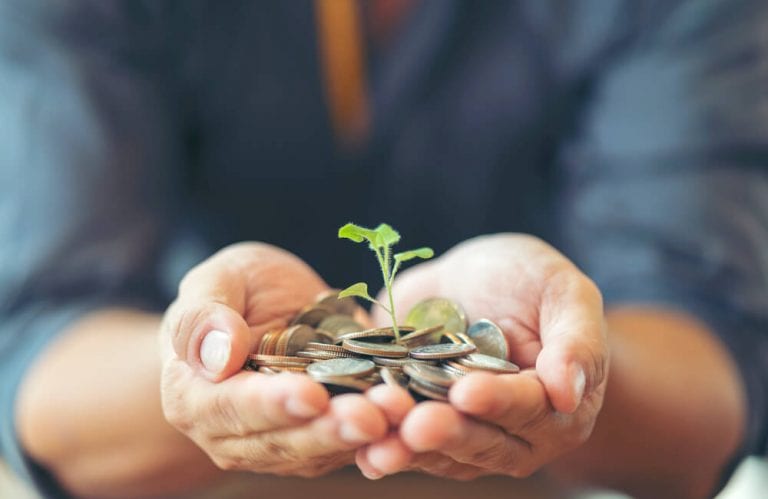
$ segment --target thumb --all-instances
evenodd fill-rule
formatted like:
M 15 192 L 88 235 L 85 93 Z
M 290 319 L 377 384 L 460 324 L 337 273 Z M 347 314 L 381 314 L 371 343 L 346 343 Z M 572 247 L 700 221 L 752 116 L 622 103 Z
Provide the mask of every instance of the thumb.
M 178 358 L 185 361 L 208 379 L 218 382 L 231 376 L 240 371 L 258 338 L 254 335 L 241 315 L 227 305 L 216 302 L 199 302 L 191 304 L 177 304 L 173 319 L 169 320 L 168 326 L 173 342 L 173 348 Z
M 536 361 L 536 372 L 543 383 L 554 408 L 562 413 L 572 413 L 576 411 L 583 399 L 604 382 L 607 373 L 608 363 L 608 349 L 603 317 L 602 300 L 599 290 L 586 276 L 579 275 L 575 280 L 571 274 L 567 279 L 552 279 L 543 295 L 539 325 L 542 344 L 542 349 Z

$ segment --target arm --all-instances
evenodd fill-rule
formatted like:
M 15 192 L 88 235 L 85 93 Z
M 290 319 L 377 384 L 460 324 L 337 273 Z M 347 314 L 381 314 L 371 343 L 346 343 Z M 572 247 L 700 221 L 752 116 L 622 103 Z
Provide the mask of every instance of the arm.
M 74 495 L 92 497 L 138 497 L 146 495 L 160 496 L 194 489 L 218 479 L 222 474 L 199 448 L 165 421 L 162 413 L 158 388 L 160 380 L 160 355 L 157 338 L 161 316 L 123 309 L 112 309 L 92 313 L 75 322 L 36 362 L 25 378 L 17 402 L 17 426 L 21 443 L 32 458 L 52 472 L 64 488 Z
M 591 437 L 582 447 L 564 457 L 550 468 L 554 475 L 571 482 L 611 487 L 626 491 L 636 497 L 707 497 L 715 490 L 726 466 L 733 457 L 744 435 L 746 412 L 742 381 L 728 351 L 705 325 L 684 313 L 649 307 L 620 307 L 607 313 L 609 343 L 611 350 L 611 368 L 604 404 Z
M 264 244 L 240 244 L 223 250 L 188 273 L 180 285 L 179 295 L 161 322 L 157 316 L 122 310 L 103 311 L 86 317 L 42 356 L 27 378 L 20 393 L 18 417 L 21 441 L 34 458 L 51 470 L 65 488 L 76 495 L 106 497 L 132 497 L 176 494 L 205 485 L 224 475 L 219 469 L 247 471 L 275 475 L 319 476 L 352 462 L 354 448 L 383 437 L 387 425 L 379 410 L 362 395 L 349 394 L 331 399 L 325 389 L 308 377 L 285 373 L 273 376 L 241 370 L 247 356 L 264 332 L 286 326 L 295 313 L 326 287 L 320 278 L 295 256 Z M 207 342 L 213 330 L 229 339 L 224 350 Z
M 88 10 L 83 2 L 60 4 L 53 2 L 1 2 L 0 7 L 0 244 L 0 403 L 0 445 L 3 457 L 20 476 L 35 482 L 45 495 L 56 495 L 59 490 L 19 444 L 17 422 L 25 426 L 26 436 L 46 431 L 46 426 L 30 426 L 14 417 L 20 385 L 30 365 L 62 331 L 73 331 L 63 358 L 79 358 L 83 366 L 74 371 L 50 372 L 40 363 L 37 372 L 57 380 L 57 390 L 46 395 L 65 405 L 56 410 L 68 416 L 67 399 L 91 393 L 77 376 L 87 371 L 90 384 L 102 380 L 87 362 L 114 362 L 121 354 L 111 347 L 112 359 L 81 359 L 80 348 L 99 342 L 129 343 L 127 326 L 119 326 L 116 333 L 97 331 L 88 315 L 109 308 L 148 310 L 162 308 L 163 293 L 157 270 L 159 260 L 172 233 L 173 173 L 179 160 L 175 137 L 175 117 L 164 92 L 171 92 L 166 73 L 135 63 L 150 56 L 159 32 L 125 13 L 107 9 Z M 145 374 L 152 351 L 137 359 Z M 35 404 L 25 405 L 24 417 L 44 417 L 34 414 Z M 138 334 L 134 350 L 147 341 Z M 81 333 L 80 318 L 84 319 L 86 333 Z M 30 384 L 34 394 L 45 390 Z M 77 440 L 67 444 L 77 448 Z M 41 401 L 37 395 L 28 400 Z
M 663 12 L 651 21 L 638 21 L 638 34 L 595 75 L 589 99 L 585 100 L 579 123 L 562 155 L 564 185 L 562 212 L 567 254 L 598 283 L 605 297 L 613 362 L 604 411 L 582 457 L 595 467 L 580 466 L 576 458 L 568 462 L 586 476 L 651 496 L 650 483 L 633 478 L 630 468 L 659 477 L 661 493 L 699 496 L 710 493 L 744 455 L 765 453 L 765 397 L 768 374 L 768 336 L 764 327 L 768 300 L 765 253 L 768 246 L 768 178 L 765 167 L 765 149 L 768 142 L 764 107 L 750 104 L 764 99 L 766 48 L 763 35 L 767 11 L 761 2 L 687 2 Z M 618 459 L 598 459 L 598 452 L 611 452 Z M 625 442 L 625 450 L 611 447 L 612 441 Z

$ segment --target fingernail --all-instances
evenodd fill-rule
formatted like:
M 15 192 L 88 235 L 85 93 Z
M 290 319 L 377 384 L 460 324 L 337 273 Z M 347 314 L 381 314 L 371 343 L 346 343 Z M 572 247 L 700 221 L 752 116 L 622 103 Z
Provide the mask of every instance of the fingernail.
M 316 407 L 307 403 L 299 398 L 293 397 L 289 397 L 286 402 L 286 411 L 293 416 L 300 418 L 311 418 L 319 415 L 322 412 Z
M 368 470 L 363 471 L 363 474 L 367 479 L 372 480 L 377 480 L 382 478 L 385 476 L 384 473 L 380 472 L 381 471 L 370 469 L 366 469 Z
M 225 332 L 218 330 L 211 330 L 202 341 L 200 349 L 200 358 L 206 370 L 214 374 L 220 373 L 225 367 L 229 360 L 231 352 L 231 343 L 230 336 Z
M 355 444 L 367 442 L 371 439 L 371 436 L 366 433 L 356 426 L 350 423 L 346 422 L 341 424 L 339 431 L 340 438 L 348 443 Z
M 573 376 L 573 384 L 574 394 L 576 401 L 577 407 L 581 403 L 584 393 L 586 381 L 586 378 L 584 370 L 581 367 L 575 366 L 572 368 L 575 372 Z

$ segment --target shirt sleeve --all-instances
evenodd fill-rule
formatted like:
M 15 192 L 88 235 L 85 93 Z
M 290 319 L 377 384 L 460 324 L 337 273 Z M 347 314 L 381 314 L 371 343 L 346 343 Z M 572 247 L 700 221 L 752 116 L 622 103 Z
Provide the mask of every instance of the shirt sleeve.
M 576 131 L 562 152 L 565 179 L 560 218 L 568 252 L 600 286 L 608 306 L 623 303 L 659 304 L 688 311 L 708 323 L 731 352 L 741 372 L 748 393 L 749 419 L 741 456 L 766 453 L 768 374 L 768 90 L 768 47 L 766 2 L 686 1 L 660 14 L 615 47 L 597 74 L 584 79 L 582 90 L 587 97 Z
M 92 309 L 114 305 L 157 307 L 160 293 L 155 269 L 171 220 L 173 173 L 178 157 L 169 95 L 171 86 L 164 73 L 172 69 L 153 47 L 161 45 L 162 31 L 151 22 L 153 13 L 135 2 L 121 11 L 115 2 L 8 1 L 0 2 L 0 263 L 0 452 L 15 472 L 46 490 L 51 484 L 44 472 L 27 458 L 16 437 L 14 411 L 18 388 L 28 366 L 49 343 L 74 320 Z

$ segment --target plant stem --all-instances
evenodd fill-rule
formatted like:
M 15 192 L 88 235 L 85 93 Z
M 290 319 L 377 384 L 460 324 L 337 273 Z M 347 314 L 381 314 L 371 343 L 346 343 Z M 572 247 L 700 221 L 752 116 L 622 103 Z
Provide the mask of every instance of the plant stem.
M 387 292 L 390 306 L 389 309 L 382 307 L 388 311 L 391 317 L 396 343 L 400 343 L 400 336 L 396 318 L 392 289 L 392 283 L 390 277 L 390 248 L 388 245 L 384 247 L 384 255 L 377 247 L 375 250 L 382 272 L 384 282 Z

